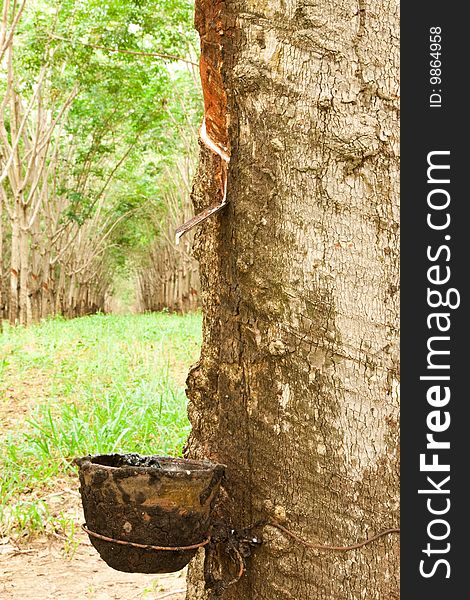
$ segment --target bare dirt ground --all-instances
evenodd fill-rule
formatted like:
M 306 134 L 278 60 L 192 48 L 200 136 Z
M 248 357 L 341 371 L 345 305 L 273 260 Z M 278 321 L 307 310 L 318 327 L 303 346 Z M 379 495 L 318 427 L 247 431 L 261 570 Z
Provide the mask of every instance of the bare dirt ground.
M 130 574 L 114 571 L 103 562 L 89 542 L 85 534 L 80 534 L 78 547 L 72 557 L 64 557 L 63 542 L 49 538 L 42 538 L 27 546 L 18 547 L 6 538 L 0 541 L 0 599 L 5 600 L 139 600 L 185 600 L 185 571 L 173 574 L 155 575 Z

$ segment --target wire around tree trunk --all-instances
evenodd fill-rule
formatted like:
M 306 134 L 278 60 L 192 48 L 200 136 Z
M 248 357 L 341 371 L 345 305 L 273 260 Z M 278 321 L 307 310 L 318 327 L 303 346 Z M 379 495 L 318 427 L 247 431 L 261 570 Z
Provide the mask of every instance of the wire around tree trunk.
M 186 546 L 181 546 L 171 547 L 143 544 L 112 538 L 92 531 L 87 528 L 85 524 L 82 524 L 81 527 L 88 535 L 104 541 L 121 545 L 134 547 L 136 548 L 155 551 L 177 551 L 194 550 L 204 546 L 210 542 L 210 538 L 207 538 L 199 543 Z

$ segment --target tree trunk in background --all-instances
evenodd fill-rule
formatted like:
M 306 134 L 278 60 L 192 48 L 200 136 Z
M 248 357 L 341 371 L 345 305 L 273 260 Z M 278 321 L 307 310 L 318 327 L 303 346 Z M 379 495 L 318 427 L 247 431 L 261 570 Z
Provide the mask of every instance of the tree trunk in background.
M 20 240 L 19 223 L 18 219 L 16 216 L 12 219 L 11 226 L 11 248 L 10 271 L 10 283 L 9 306 L 9 318 L 10 324 L 14 325 L 17 323 L 18 317 L 19 300 L 18 287 L 20 268 L 20 259 L 19 238 Z
M 0 196 L 0 334 L 3 330 L 4 304 L 4 295 L 3 291 L 4 279 L 4 263 L 3 254 L 4 248 L 3 235 L 4 237 L 3 228 L 3 198 L 4 197 Z
M 4 260 L 3 256 L 4 248 L 4 240 L 3 217 L 3 198 L 4 197 L 0 196 L 0 334 L 3 330 L 4 306 L 4 293 L 3 289 L 4 283 Z
M 190 182 L 194 174 L 195 156 L 189 154 L 178 160 L 173 171 L 166 170 L 165 177 L 173 186 L 162 190 L 164 202 L 168 211 L 164 223 L 159 219 L 154 220 L 153 226 L 158 235 L 150 247 L 149 260 L 139 268 L 137 282 L 140 311 L 159 311 L 166 309 L 183 313 L 197 310 L 199 306 L 199 282 L 198 265 L 192 254 L 193 236 L 192 232 L 183 237 L 177 246 L 174 241 L 175 228 L 195 216 L 190 196 L 191 189 Z M 189 132 L 177 131 L 178 135 L 187 140 L 188 150 L 196 148 L 197 133 L 189 128 Z
M 19 240 L 20 254 L 20 270 L 19 281 L 20 285 L 19 296 L 19 318 L 20 324 L 27 325 L 31 324 L 32 320 L 30 290 L 30 237 L 28 229 L 28 220 L 27 207 L 21 204 L 20 213 L 20 236 Z
M 189 414 L 193 426 L 186 453 L 192 457 L 206 457 L 227 465 L 225 491 L 217 511 L 237 528 L 264 518 L 274 518 L 299 535 L 313 542 L 347 546 L 399 523 L 398 395 L 399 259 L 398 218 L 398 2 L 333 2 L 233 0 L 223 3 L 198 0 L 197 23 L 201 35 L 206 117 L 211 103 L 225 102 L 218 85 L 220 71 L 227 102 L 231 159 L 228 183 L 229 208 L 203 225 L 196 237 L 205 318 L 202 357 L 188 377 Z M 228 600 L 392 600 L 398 598 L 398 536 L 386 536 L 360 549 L 348 552 L 308 551 L 268 525 L 263 530 L 264 544 L 255 552 L 242 579 L 222 594 Z M 213 203 L 219 189 L 216 176 L 220 160 L 203 147 L 193 194 L 196 211 Z M 191 568 L 187 599 L 205 598 L 199 561 Z

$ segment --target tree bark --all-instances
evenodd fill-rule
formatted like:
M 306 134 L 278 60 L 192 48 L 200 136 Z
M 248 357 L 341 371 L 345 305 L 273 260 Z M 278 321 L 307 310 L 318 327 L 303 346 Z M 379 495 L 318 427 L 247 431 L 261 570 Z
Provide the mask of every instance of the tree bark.
M 20 255 L 19 242 L 20 236 L 19 221 L 15 214 L 11 222 L 11 248 L 10 271 L 9 311 L 9 320 L 11 325 L 16 325 L 18 320 L 19 296 L 18 287 L 20 268 Z
M 228 208 L 204 224 L 196 237 L 196 251 L 200 264 L 204 326 L 201 358 L 188 377 L 189 412 L 192 428 L 186 455 L 207 458 L 227 465 L 225 489 L 216 512 L 227 522 L 238 528 L 260 519 L 273 519 L 309 541 L 345 547 L 399 523 L 398 391 L 399 264 L 398 211 L 398 2 L 363 1 L 342 3 L 260 0 L 219 2 L 198 0 L 196 12 L 201 41 L 206 116 L 216 106 L 224 113 L 231 156 L 228 180 Z M 309 551 L 269 525 L 263 527 L 263 545 L 255 551 L 240 582 L 227 588 L 222 597 L 229 600 L 390 600 L 399 598 L 397 536 L 390 534 L 353 552 Z M 213 203 L 220 189 L 217 179 L 220 159 L 203 147 L 193 192 L 196 212 Z M 188 600 L 209 598 L 202 585 L 200 564 L 194 564 L 189 575 Z M 211 135 L 221 145 L 224 141 L 224 123 L 215 117 Z M 227 579 L 234 568 L 228 558 L 220 558 Z
M 31 288 L 30 281 L 30 234 L 28 224 L 28 213 L 27 206 L 20 203 L 20 212 L 19 219 L 20 223 L 19 234 L 20 262 L 19 287 L 19 320 L 21 325 L 29 325 L 32 321 L 31 301 L 30 292 Z
M 4 305 L 4 294 L 3 290 L 4 284 L 4 260 L 3 256 L 4 248 L 4 239 L 3 216 L 3 190 L 0 188 L 0 250 L 0 333 L 4 332 L 3 331 Z

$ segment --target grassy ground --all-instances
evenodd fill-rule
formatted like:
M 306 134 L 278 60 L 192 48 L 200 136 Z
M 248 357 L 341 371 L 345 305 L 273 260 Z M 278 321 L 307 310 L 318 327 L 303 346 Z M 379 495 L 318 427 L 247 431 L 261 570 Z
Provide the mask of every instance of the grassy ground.
M 0 435 L 0 534 L 19 536 L 45 530 L 73 535 L 74 521 L 60 507 L 57 497 L 78 487 L 72 458 L 90 453 L 132 451 L 147 454 L 179 455 L 189 430 L 184 391 L 184 380 L 190 365 L 197 360 L 200 344 L 201 319 L 199 315 L 180 315 L 159 314 L 112 316 L 99 315 L 72 320 L 53 319 L 29 328 L 7 328 L 0 336 L 0 416 L 2 425 Z

